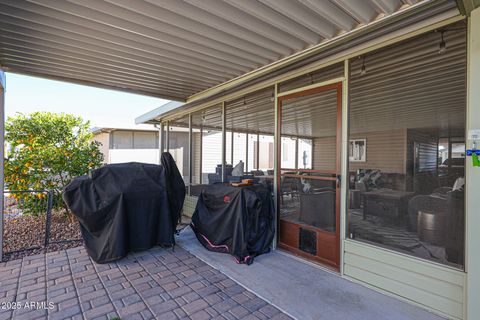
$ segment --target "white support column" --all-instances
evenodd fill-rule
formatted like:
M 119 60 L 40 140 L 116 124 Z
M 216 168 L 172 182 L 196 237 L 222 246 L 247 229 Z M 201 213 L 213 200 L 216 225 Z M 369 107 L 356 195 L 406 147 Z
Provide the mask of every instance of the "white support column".
M 341 197 L 340 214 L 340 272 L 343 276 L 344 270 L 344 243 L 347 225 L 348 202 L 347 189 L 349 181 L 349 176 L 348 163 L 349 159 L 348 150 L 348 118 L 349 94 L 348 96 L 349 85 L 348 81 L 349 77 L 349 60 L 344 60 L 344 79 L 342 83 L 342 130 L 341 163 L 341 192 L 340 199 Z
M 471 158 L 468 156 L 466 168 L 466 184 L 465 188 L 466 194 L 466 246 L 465 250 L 466 254 L 466 271 L 467 273 L 465 318 L 471 320 L 478 319 L 480 312 L 480 305 L 479 301 L 480 293 L 480 199 L 480 167 L 473 167 Z M 467 66 L 467 132 L 476 129 L 480 129 L 480 31 L 480 7 L 472 11 L 468 21 Z M 473 147 L 470 140 L 467 145 L 467 149 Z
M 260 143 L 259 134 L 257 133 L 256 137 L 257 141 L 256 150 L 256 157 L 255 161 L 256 165 L 256 170 L 261 170 L 259 169 L 260 149 Z
M 249 160 L 248 162 L 249 154 L 248 146 L 249 142 L 249 134 L 247 133 L 245 133 L 246 139 L 245 144 L 246 142 L 245 148 L 246 146 L 245 153 L 245 172 L 248 172 L 249 166 Z
M 159 164 L 161 164 L 161 156 L 165 149 L 165 142 L 164 135 L 165 137 L 164 125 L 162 122 L 159 127 Z
M 222 161 L 222 182 L 226 182 L 226 107 L 225 102 L 222 102 L 222 106 L 221 110 L 222 114 L 222 146 L 221 150 L 222 154 L 221 153 Z
M 170 124 L 168 120 L 166 123 L 166 127 L 165 140 L 166 152 L 170 152 Z
M 199 183 L 202 184 L 204 183 L 203 178 L 203 131 L 204 133 L 203 124 L 202 125 L 200 128 L 199 145 Z
M 5 76 L 4 72 L 0 69 L 0 147 L 0 185 L 1 189 L 0 206 L 0 263 L 3 259 L 3 233 L 4 211 L 4 192 L 3 194 L 4 186 L 4 144 L 4 130 L 5 110 L 4 106 L 5 96 L 5 90 L 6 86 L 5 81 Z
M 230 160 L 230 164 L 234 165 L 234 159 L 233 161 L 234 157 L 234 131 L 232 126 L 231 133 L 231 148 L 230 153 L 231 151 Z
M 189 184 L 189 190 L 190 190 L 190 188 L 193 183 L 193 176 L 194 172 L 193 167 L 194 166 L 193 161 L 193 129 L 192 127 L 193 123 L 192 118 L 192 114 L 190 113 L 188 117 L 189 129 L 189 141 L 188 145 L 189 155 L 188 161 L 189 173 L 189 180 L 188 178 Z M 189 192 L 189 196 L 190 195 L 190 191 Z
M 278 94 L 278 84 L 275 84 L 274 89 L 274 115 L 275 119 L 274 134 L 274 188 L 273 186 L 274 194 L 274 205 L 275 209 L 274 220 L 274 238 L 272 244 L 272 250 L 276 250 L 278 242 L 279 236 L 279 207 L 280 203 L 279 176 L 279 163 L 280 159 L 279 156 L 280 140 L 281 138 L 279 113 L 277 92 Z
M 295 140 L 295 169 L 299 169 L 299 139 L 298 136 Z

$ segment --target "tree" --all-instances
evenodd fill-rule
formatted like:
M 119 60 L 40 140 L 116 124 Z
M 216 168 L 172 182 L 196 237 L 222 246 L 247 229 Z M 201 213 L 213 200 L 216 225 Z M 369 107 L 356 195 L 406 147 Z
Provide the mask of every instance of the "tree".
M 5 184 L 8 190 L 16 191 L 27 190 L 54 190 L 54 204 L 57 208 L 63 205 L 61 198 L 63 188 L 75 177 L 87 174 L 90 170 L 98 167 L 102 164 L 103 156 L 99 149 L 100 142 L 91 141 L 92 135 L 89 131 L 89 122 L 85 122 L 79 117 L 67 114 L 59 114 L 47 112 L 37 112 L 30 114 L 17 113 L 14 117 L 9 117 L 5 125 L 5 138 L 8 148 L 5 161 Z M 37 214 L 45 210 L 43 198 L 46 198 L 44 193 L 20 193 L 12 195 L 18 200 L 25 212 Z

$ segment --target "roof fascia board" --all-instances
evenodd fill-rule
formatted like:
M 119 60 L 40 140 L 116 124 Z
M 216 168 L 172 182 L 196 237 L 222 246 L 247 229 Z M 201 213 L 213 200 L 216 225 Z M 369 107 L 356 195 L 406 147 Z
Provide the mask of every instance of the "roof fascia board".
M 156 118 L 181 106 L 182 102 L 172 101 L 161 106 L 142 115 L 141 115 L 135 119 L 135 123 L 138 124 L 156 124 L 160 122 L 155 120 Z

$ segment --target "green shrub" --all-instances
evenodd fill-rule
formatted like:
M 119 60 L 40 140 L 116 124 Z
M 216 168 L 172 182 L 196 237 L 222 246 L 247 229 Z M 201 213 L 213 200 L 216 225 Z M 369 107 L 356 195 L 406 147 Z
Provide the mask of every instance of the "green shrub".
M 13 117 L 8 118 L 5 125 L 7 149 L 5 163 L 5 187 L 9 190 L 15 191 L 24 190 L 55 190 L 53 202 L 55 209 L 64 205 L 61 199 L 61 190 L 75 177 L 87 174 L 91 169 L 99 167 L 103 160 L 103 155 L 99 149 L 100 143 L 91 140 L 92 134 L 88 131 L 89 123 L 74 115 L 45 112 L 36 112 L 29 115 L 18 113 Z M 12 193 L 25 213 L 36 214 L 45 212 L 46 206 L 46 193 Z

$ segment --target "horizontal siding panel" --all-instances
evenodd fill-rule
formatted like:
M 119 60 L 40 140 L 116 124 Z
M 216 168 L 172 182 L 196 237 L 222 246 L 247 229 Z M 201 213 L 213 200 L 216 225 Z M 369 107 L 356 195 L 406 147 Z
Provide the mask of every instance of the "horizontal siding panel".
M 317 170 L 335 170 L 336 166 L 336 137 L 325 137 L 321 138 L 315 138 L 313 144 L 313 168 Z
M 397 253 L 391 252 L 387 250 L 350 240 L 345 240 L 345 251 L 351 253 L 361 255 L 376 260 L 380 263 L 386 263 L 387 260 L 389 264 L 398 266 L 401 265 L 404 269 L 415 272 L 432 276 L 454 284 L 463 284 L 465 273 L 459 270 L 420 260 Z
M 463 309 L 465 273 L 452 269 L 401 255 L 367 245 L 347 240 L 345 244 L 344 274 L 356 279 L 420 304 L 444 314 L 460 319 L 463 317 Z
M 306 74 L 300 76 L 296 78 L 288 80 L 279 84 L 278 92 L 283 92 L 322 82 L 336 78 L 344 76 L 344 67 L 343 63 L 339 63 L 334 65 Z
M 405 285 L 419 289 L 435 295 L 439 295 L 447 299 L 462 303 L 463 299 L 463 287 L 444 281 L 438 281 L 439 279 L 431 276 L 412 272 L 404 269 L 398 266 L 391 265 L 387 263 L 382 264 L 382 268 L 378 268 L 379 262 L 375 260 L 362 256 L 350 253 L 345 254 L 345 263 L 354 266 L 361 266 L 362 269 L 371 271 L 383 277 L 391 278 L 393 275 L 400 282 Z
M 346 274 L 351 277 L 362 281 L 379 288 L 403 297 L 425 306 L 428 308 L 433 309 L 441 313 L 457 319 L 462 319 L 463 313 L 463 308 L 462 304 L 441 298 L 439 296 L 428 294 L 421 290 L 404 285 L 403 285 L 392 279 L 382 277 L 371 272 L 358 268 L 354 266 L 346 265 L 344 269 Z
M 386 173 L 405 173 L 405 168 L 406 130 L 397 130 L 370 132 L 366 132 L 362 134 L 351 134 L 349 139 L 366 139 L 366 162 L 359 162 L 349 161 L 349 167 L 350 171 L 354 171 L 358 169 L 370 169 L 374 168 Z

